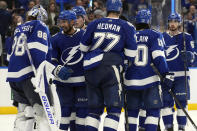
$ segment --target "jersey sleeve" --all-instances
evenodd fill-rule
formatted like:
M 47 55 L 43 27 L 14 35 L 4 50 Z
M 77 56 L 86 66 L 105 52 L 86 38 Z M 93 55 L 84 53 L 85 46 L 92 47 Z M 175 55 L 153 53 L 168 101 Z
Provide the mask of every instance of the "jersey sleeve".
M 80 49 L 82 52 L 86 52 L 90 49 L 91 45 L 91 42 L 94 34 L 93 33 L 95 25 L 94 27 L 94 21 L 90 23 L 87 27 L 81 40 L 80 45 Z
M 197 57 L 196 59 L 197 56 L 195 50 L 194 51 L 195 46 L 194 41 L 191 35 L 189 34 L 187 35 L 186 44 L 186 50 L 191 52 L 193 55 L 193 61 L 192 61 L 190 66 L 195 62 L 196 62 Z
M 125 44 L 124 53 L 127 59 L 131 61 L 131 63 L 134 63 L 134 59 L 136 55 L 137 51 L 136 53 L 137 49 L 136 36 L 136 31 L 134 27 L 131 25 L 133 24 L 127 23 L 125 27 L 125 35 L 126 35 L 125 37 L 126 41 L 125 41 L 126 43 Z
M 48 52 L 50 43 L 49 38 L 50 36 L 49 31 L 47 27 L 48 26 L 46 26 L 41 23 L 39 21 L 33 30 L 32 34 L 26 37 L 30 37 L 28 38 L 27 39 L 27 44 L 30 51 L 30 53 L 32 57 L 35 68 L 37 69 L 41 63 L 45 60 L 47 60 L 48 54 L 49 56 Z
M 168 66 L 166 61 L 164 49 L 165 42 L 164 41 L 162 34 L 158 34 L 158 36 L 154 37 L 151 42 L 152 43 L 151 48 L 151 53 L 153 61 L 153 63 L 159 71 L 161 74 L 165 74 L 165 73 L 169 72 Z

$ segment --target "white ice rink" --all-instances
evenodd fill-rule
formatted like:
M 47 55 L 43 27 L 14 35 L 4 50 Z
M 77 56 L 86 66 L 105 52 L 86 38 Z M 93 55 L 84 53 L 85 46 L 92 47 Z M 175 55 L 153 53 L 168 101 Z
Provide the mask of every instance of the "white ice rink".
M 0 131 L 12 131 L 13 127 L 14 120 L 16 116 L 17 115 L 0 115 Z M 124 115 L 122 112 L 121 117 L 118 131 L 124 131 Z M 195 123 L 196 125 L 197 123 L 197 111 L 189 111 L 189 114 Z M 196 131 L 189 121 L 188 120 L 187 128 L 186 126 L 186 131 Z M 175 130 L 175 131 L 179 130 L 177 128 L 177 122 L 175 121 L 174 120 Z M 102 131 L 102 124 L 100 126 L 100 130 L 98 131 Z M 102 120 L 101 124 L 103 122 L 103 118 L 105 114 L 102 116 Z M 162 129 L 163 131 L 163 123 L 161 123 Z

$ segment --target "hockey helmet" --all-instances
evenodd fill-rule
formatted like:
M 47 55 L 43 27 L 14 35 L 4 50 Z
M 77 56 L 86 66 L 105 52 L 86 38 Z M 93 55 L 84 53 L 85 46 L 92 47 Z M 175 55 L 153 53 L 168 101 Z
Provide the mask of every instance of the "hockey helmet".
M 151 12 L 149 10 L 143 9 L 139 11 L 138 12 L 136 16 L 136 22 L 137 24 L 142 23 L 150 24 L 151 20 Z
M 174 20 L 179 22 L 180 23 L 182 21 L 181 16 L 179 13 L 171 13 L 168 17 L 168 21 L 170 21 Z
M 65 10 L 61 12 L 60 13 L 60 14 L 58 18 L 58 19 L 63 20 L 70 20 L 68 21 L 72 20 L 76 20 L 77 19 L 76 14 L 74 11 L 69 10 Z
M 122 3 L 121 0 L 107 0 L 106 7 L 107 11 L 118 11 L 119 12 L 120 11 L 122 7 Z
M 37 17 L 36 18 L 37 20 L 46 21 L 48 18 L 47 11 L 40 5 L 35 5 L 29 12 L 28 10 L 27 16 Z
M 82 16 L 86 15 L 86 11 L 85 11 L 84 7 L 80 6 L 76 6 L 72 8 L 72 12 L 73 10 L 76 14 L 76 16 Z

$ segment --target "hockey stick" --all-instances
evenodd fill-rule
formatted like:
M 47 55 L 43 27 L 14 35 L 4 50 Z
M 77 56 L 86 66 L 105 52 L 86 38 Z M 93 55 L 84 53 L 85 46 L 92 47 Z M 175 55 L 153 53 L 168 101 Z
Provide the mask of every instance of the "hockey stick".
M 127 101 L 127 93 L 126 89 L 123 88 L 124 96 L 124 108 L 125 122 L 125 131 L 129 131 L 129 125 L 128 118 L 128 114 Z
M 183 49 L 185 58 L 184 61 L 184 71 L 185 81 L 185 85 L 186 99 L 186 105 L 188 105 L 188 90 L 187 85 L 188 87 L 187 74 L 187 63 L 186 50 L 187 52 L 186 47 L 185 34 L 184 21 L 185 17 L 184 19 L 185 13 L 185 11 L 184 13 L 182 9 L 183 21 L 182 25 L 183 31 Z
M 181 104 L 180 102 L 171 90 L 171 89 L 167 92 L 169 92 L 172 97 L 173 97 L 175 101 L 182 110 L 186 116 L 190 121 L 192 125 L 193 125 L 196 130 L 197 130 L 197 126 L 196 125 L 189 115 L 187 111 L 185 109 Z M 153 64 L 152 62 L 151 66 L 156 74 L 160 77 L 161 81 L 162 83 L 164 79 L 163 77 L 158 70 Z
M 45 113 L 46 117 L 47 117 L 48 123 L 51 129 L 51 131 L 55 131 L 58 130 L 58 126 L 56 125 L 56 121 L 53 114 L 49 101 L 44 89 L 43 88 L 45 87 L 41 87 L 41 85 L 43 81 L 44 77 L 43 79 L 44 76 L 41 75 L 39 81 L 40 79 L 39 84 L 39 85 L 35 87 L 40 97 Z M 33 60 L 31 55 L 27 44 L 24 44 L 25 48 L 27 52 L 28 57 L 32 68 L 35 76 L 36 76 L 37 73 L 35 68 L 33 64 Z M 44 65 L 45 66 L 44 69 L 43 67 L 44 71 L 46 71 L 45 68 L 46 70 L 46 66 Z

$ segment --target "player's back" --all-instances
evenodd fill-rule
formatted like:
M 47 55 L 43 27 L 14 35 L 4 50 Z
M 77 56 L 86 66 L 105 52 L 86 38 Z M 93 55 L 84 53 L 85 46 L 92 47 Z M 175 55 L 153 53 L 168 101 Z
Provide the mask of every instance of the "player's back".
M 153 64 L 159 69 L 160 73 L 163 73 L 168 72 L 167 64 L 166 64 L 164 52 L 163 47 L 163 43 L 162 38 L 163 40 L 161 33 L 155 31 L 150 29 L 147 29 L 143 30 L 137 31 L 136 35 L 137 39 L 137 56 L 136 56 L 134 61 L 134 65 L 131 66 L 126 73 L 125 78 L 126 78 L 125 81 L 126 88 L 132 88 L 137 90 L 142 89 L 148 88 L 154 85 L 159 83 L 159 78 L 153 70 L 151 66 L 151 63 L 155 63 Z
M 135 28 L 131 24 L 127 22 L 117 18 L 118 19 L 113 18 L 109 18 L 105 17 L 107 18 L 102 18 L 94 21 L 88 25 L 88 30 L 93 34 L 88 34 L 91 35 L 91 39 L 90 36 L 87 41 L 86 38 L 84 38 L 85 40 L 81 42 L 84 44 L 86 43 L 84 41 L 88 42 L 88 47 L 90 42 L 91 44 L 90 51 L 91 49 L 91 51 L 98 48 L 106 52 L 112 51 L 113 52 L 122 53 L 126 43 L 126 37 L 129 35 L 134 35 L 135 33 Z
M 40 21 L 36 20 L 32 20 L 34 21 L 30 21 L 18 26 L 15 30 L 14 35 L 14 42 L 12 46 L 12 50 L 10 56 L 10 60 L 8 68 L 8 75 L 7 80 L 10 81 L 19 81 L 29 77 L 33 75 L 33 73 L 31 65 L 26 51 L 26 47 L 25 47 L 28 43 L 28 47 L 30 48 L 30 53 L 34 53 L 33 52 L 35 53 L 31 55 L 34 61 L 33 65 L 37 68 L 42 61 L 46 58 L 46 54 L 48 50 L 48 46 L 46 41 L 48 40 L 48 34 L 47 36 L 48 31 L 45 24 Z M 44 55 L 41 54 L 44 53 Z M 38 56 L 39 54 L 39 58 Z
M 97 66 L 101 63 L 101 61 L 106 64 L 106 63 L 112 65 L 118 65 L 124 63 L 122 62 L 125 58 L 125 56 L 133 63 L 134 58 L 136 54 L 136 44 L 135 33 L 135 29 L 132 24 L 123 20 L 112 18 L 101 18 L 90 23 L 87 28 L 81 41 L 80 48 L 83 52 L 87 52 L 84 58 L 84 68 L 87 69 Z

